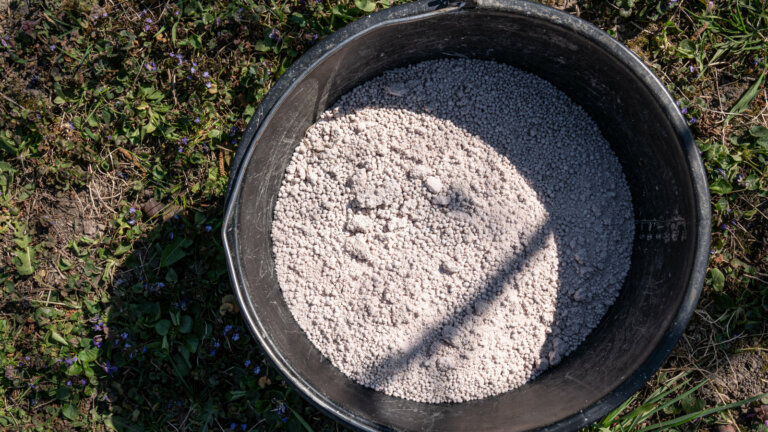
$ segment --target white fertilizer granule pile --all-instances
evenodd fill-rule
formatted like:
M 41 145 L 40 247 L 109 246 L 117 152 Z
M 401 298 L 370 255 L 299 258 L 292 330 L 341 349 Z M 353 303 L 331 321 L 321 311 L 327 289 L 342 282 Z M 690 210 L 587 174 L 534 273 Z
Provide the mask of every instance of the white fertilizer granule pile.
M 630 194 L 618 161 L 589 115 L 548 82 L 506 65 L 476 60 L 435 60 L 385 73 L 348 93 L 309 130 L 288 165 L 275 210 L 272 231 L 278 280 L 290 310 L 311 341 L 339 370 L 361 384 L 391 395 L 423 402 L 459 402 L 498 394 L 522 385 L 573 351 L 598 323 L 617 295 L 629 268 L 634 226 Z

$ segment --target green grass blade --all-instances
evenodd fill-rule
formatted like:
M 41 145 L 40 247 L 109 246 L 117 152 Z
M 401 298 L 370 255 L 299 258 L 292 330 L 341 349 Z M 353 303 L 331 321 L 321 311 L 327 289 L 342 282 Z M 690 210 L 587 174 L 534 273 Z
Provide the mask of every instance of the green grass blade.
M 729 404 L 715 407 L 695 413 L 688 414 L 662 423 L 641 429 L 639 432 L 646 432 L 661 429 L 665 429 L 683 424 L 700 417 L 702 417 L 750 403 L 762 398 L 768 396 L 768 393 L 764 393 L 756 396 Z
M 766 73 L 764 72 L 734 105 L 731 109 L 725 121 L 727 123 L 736 115 L 746 110 L 747 108 L 759 93 L 766 79 Z

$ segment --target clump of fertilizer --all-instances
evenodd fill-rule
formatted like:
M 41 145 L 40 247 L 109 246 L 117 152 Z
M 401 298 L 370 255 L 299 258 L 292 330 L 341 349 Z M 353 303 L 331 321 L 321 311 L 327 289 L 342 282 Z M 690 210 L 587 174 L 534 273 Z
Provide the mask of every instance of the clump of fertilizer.
M 435 60 L 388 72 L 352 90 L 310 127 L 287 168 L 275 211 L 272 232 L 278 280 L 290 310 L 311 341 L 338 369 L 361 384 L 392 395 L 422 402 L 459 402 L 498 394 L 522 385 L 571 353 L 598 323 L 616 297 L 629 267 L 634 225 L 629 190 L 616 157 L 588 115 L 547 81 L 505 65 L 479 60 Z

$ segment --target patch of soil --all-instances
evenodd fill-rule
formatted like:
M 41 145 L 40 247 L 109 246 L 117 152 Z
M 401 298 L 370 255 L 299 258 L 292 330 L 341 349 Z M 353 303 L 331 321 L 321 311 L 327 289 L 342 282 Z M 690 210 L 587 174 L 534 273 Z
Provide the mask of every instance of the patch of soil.
M 727 359 L 721 367 L 721 368 L 715 371 L 710 378 L 711 382 L 721 393 L 727 395 L 734 400 L 740 400 L 755 396 L 759 394 L 768 392 L 768 355 L 760 352 L 750 351 L 736 354 Z
M 749 88 L 750 84 L 746 82 L 736 81 L 726 84 L 721 84 L 719 87 L 719 98 L 724 111 L 728 111 L 738 100 L 745 91 Z

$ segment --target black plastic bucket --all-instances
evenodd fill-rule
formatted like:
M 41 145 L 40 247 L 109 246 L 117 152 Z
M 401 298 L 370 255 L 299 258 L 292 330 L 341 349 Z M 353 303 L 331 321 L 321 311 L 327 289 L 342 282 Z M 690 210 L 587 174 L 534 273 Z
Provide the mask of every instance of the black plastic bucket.
M 238 150 L 231 175 L 223 231 L 232 282 L 249 327 L 275 366 L 307 399 L 338 420 L 363 430 L 429 430 L 452 431 L 506 430 L 574 430 L 597 420 L 638 390 L 660 366 L 684 330 L 695 307 L 704 279 L 709 252 L 710 222 L 709 197 L 704 168 L 687 124 L 661 83 L 630 51 L 590 23 L 548 7 L 522 1 L 476 0 L 454 5 L 424 0 L 388 9 L 358 20 L 320 42 L 296 62 L 269 92 L 253 117 Z M 458 404 L 425 404 L 394 398 L 358 385 L 339 372 L 315 349 L 293 318 L 282 297 L 276 276 L 270 234 L 273 211 L 285 168 L 293 152 L 308 127 L 345 92 L 389 69 L 424 60 L 452 56 L 497 60 L 538 75 L 565 92 L 594 118 L 621 162 L 631 190 L 637 226 L 631 268 L 617 301 L 584 343 L 563 362 L 526 385 L 502 395 Z

